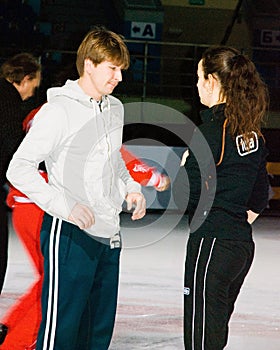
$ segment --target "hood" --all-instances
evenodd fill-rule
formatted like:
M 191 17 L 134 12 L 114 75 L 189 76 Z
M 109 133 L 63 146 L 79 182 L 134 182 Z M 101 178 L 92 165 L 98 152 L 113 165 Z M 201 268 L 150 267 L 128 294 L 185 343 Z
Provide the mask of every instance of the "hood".
M 68 79 L 64 86 L 60 87 L 54 87 L 47 90 L 47 101 L 50 102 L 54 101 L 56 98 L 62 96 L 76 101 L 82 104 L 87 107 L 92 108 L 92 97 L 88 96 L 81 88 L 78 83 L 78 80 L 73 81 Z

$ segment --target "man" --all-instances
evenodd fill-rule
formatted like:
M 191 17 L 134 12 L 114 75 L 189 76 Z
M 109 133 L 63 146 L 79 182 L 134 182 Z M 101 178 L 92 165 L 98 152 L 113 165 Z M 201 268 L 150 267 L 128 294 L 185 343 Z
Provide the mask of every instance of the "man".
M 8 178 L 13 185 L 24 193 L 45 211 L 41 232 L 41 246 L 44 259 L 44 278 L 42 294 L 42 320 L 37 341 L 36 349 L 63 350 L 108 349 L 112 335 L 116 310 L 121 240 L 119 232 L 119 216 L 124 196 L 129 210 L 135 205 L 131 220 L 141 219 L 145 214 L 145 200 L 142 194 L 140 185 L 131 178 L 120 155 L 120 148 L 122 143 L 123 109 L 121 102 L 110 95 L 122 79 L 122 70 L 129 67 L 129 53 L 121 37 L 103 28 L 95 28 L 86 35 L 78 50 L 76 64 L 80 79 L 73 81 L 68 80 L 63 87 L 49 89 L 47 93 L 48 101 L 36 115 L 32 127 L 12 159 L 7 174 Z M 49 180 L 47 184 L 38 173 L 38 164 L 45 160 Z
M 41 67 L 36 58 L 28 53 L 20 53 L 6 60 L 1 67 L 0 90 L 0 119 L 1 123 L 0 140 L 0 222 L 1 226 L 0 239 L 0 293 L 1 293 L 5 277 L 7 264 L 8 236 L 7 213 L 7 208 L 5 203 L 6 193 L 4 186 L 6 182 L 6 171 L 13 154 L 25 135 L 22 129 L 22 123 L 25 116 L 22 109 L 22 102 L 32 96 L 40 83 L 41 75 Z M 4 332 L 0 328 L 0 344 L 1 342 L 1 336 Z
M 43 210 L 36 205 L 18 190 L 12 186 L 10 186 L 7 198 L 7 204 L 12 210 L 12 221 L 15 231 L 26 250 L 33 264 L 36 274 L 36 278 L 27 290 L 11 307 L 1 319 L 2 328 L 6 327 L 8 331 L 5 337 L 4 342 L 1 346 L 1 350 L 35 350 L 36 346 L 38 330 L 40 325 L 41 317 L 41 295 L 43 279 L 43 257 L 40 248 L 40 235 L 42 220 L 44 214 Z M 150 166 L 122 145 L 120 152 L 128 170 L 133 179 L 143 186 L 153 187 L 158 191 L 165 191 L 170 185 L 170 180 L 168 176 L 158 171 L 157 168 Z M 32 122 L 37 112 L 40 110 L 41 106 L 31 111 L 23 121 L 23 129 L 27 132 L 32 126 Z M 41 171 L 41 175 L 47 181 L 47 172 Z

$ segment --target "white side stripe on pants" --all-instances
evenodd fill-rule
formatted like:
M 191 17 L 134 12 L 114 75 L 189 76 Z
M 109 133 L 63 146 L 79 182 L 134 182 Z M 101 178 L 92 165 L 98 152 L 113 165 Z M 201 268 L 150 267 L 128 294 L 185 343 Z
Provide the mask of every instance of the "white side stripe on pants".
M 202 238 L 200 244 L 196 262 L 194 274 L 193 293 L 193 309 L 192 330 L 192 349 L 194 350 L 195 348 L 195 319 L 196 299 L 196 288 L 197 270 L 203 243 L 204 242 L 204 238 Z M 206 305 L 205 307 L 206 299 L 206 280 L 208 269 L 208 268 L 211 258 L 216 238 L 214 238 L 210 251 L 206 266 L 205 267 L 204 277 L 203 282 L 203 321 L 202 319 L 203 324 L 203 328 L 201 349 L 203 350 L 204 348 L 205 328 L 205 313 Z
M 196 349 L 194 347 L 194 342 L 195 334 L 194 329 L 195 331 L 195 314 L 196 290 L 196 282 L 197 268 L 200 255 L 201 249 L 204 240 L 203 237 L 200 243 L 199 250 L 195 267 L 194 276 L 193 293 L 193 312 L 192 329 L 192 349 Z
M 47 317 L 44 337 L 43 350 L 52 350 L 54 347 L 54 343 L 56 327 L 57 317 L 58 290 L 58 273 L 59 275 L 58 266 L 58 262 L 59 244 L 61 228 L 62 221 L 61 219 L 53 218 L 53 220 L 50 234 L 49 247 L 49 289 L 47 311 Z
M 214 238 L 209 255 L 205 270 L 204 279 L 203 285 L 204 283 L 203 290 L 203 326 L 202 343 L 202 349 L 204 349 L 204 345 L 205 331 L 205 321 L 206 299 L 206 280 L 208 269 L 209 264 L 211 259 L 212 254 L 214 245 L 216 240 L 216 238 Z

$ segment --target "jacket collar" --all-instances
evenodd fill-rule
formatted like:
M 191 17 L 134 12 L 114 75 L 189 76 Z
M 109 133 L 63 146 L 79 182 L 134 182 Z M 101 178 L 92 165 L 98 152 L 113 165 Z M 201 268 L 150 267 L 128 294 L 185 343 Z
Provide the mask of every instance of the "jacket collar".
M 224 115 L 225 103 L 220 104 L 216 105 L 215 105 L 210 108 L 204 110 L 200 112 L 201 118 L 204 123 L 216 120 L 222 120 L 226 117 Z

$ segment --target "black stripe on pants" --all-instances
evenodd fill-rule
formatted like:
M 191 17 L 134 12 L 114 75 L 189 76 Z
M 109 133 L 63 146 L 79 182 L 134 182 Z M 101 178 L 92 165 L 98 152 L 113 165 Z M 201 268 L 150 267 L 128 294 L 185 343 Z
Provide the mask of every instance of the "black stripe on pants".
M 213 238 L 198 238 L 191 236 L 188 241 L 185 268 L 184 311 L 184 337 L 185 349 L 190 350 L 221 350 L 226 346 L 228 335 L 228 325 L 238 294 L 252 263 L 254 254 L 254 243 L 252 242 L 225 240 Z

